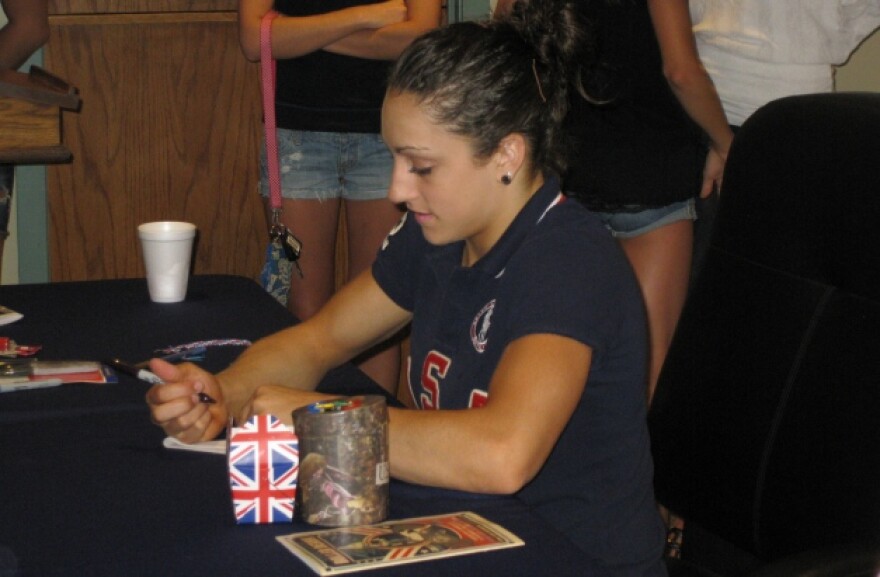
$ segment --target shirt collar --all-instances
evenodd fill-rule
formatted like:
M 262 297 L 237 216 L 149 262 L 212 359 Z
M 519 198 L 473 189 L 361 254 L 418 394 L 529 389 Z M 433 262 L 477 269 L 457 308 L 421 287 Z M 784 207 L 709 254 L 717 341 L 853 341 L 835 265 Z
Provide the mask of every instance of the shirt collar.
M 554 176 L 546 177 L 544 183 L 526 203 L 506 230 L 495 244 L 484 256 L 474 264 L 473 268 L 497 276 L 502 273 L 508 261 L 535 227 L 540 224 L 549 211 L 566 199 L 561 192 L 558 178 Z

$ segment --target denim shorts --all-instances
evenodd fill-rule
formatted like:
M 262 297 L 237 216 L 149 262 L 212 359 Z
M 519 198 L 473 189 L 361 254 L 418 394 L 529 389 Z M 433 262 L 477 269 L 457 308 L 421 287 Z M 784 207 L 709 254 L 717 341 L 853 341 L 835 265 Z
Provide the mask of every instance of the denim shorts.
M 680 220 L 696 220 L 697 216 L 695 205 L 695 199 L 691 199 L 664 206 L 633 211 L 605 212 L 595 212 L 615 238 L 631 238 L 639 236 Z
M 325 200 L 335 198 L 354 200 L 368 200 L 387 198 L 393 164 L 392 157 L 380 135 L 368 133 L 341 133 L 292 130 L 278 128 L 278 141 L 280 173 L 282 196 L 288 199 L 310 199 Z M 263 196 L 268 197 L 269 193 L 265 147 L 263 147 L 261 158 L 261 174 L 260 191 Z

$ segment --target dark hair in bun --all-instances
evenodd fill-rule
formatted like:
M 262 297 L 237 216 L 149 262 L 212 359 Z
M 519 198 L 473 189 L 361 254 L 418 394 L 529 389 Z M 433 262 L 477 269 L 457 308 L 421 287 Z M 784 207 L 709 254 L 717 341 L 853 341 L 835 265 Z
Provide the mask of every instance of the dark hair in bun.
M 585 96 L 580 78 L 580 71 L 591 64 L 594 57 L 593 35 L 576 4 L 590 0 L 534 0 L 530 2 L 517 1 L 508 16 L 486 22 L 460 22 L 436 29 L 415 40 L 404 52 L 393 67 L 388 84 L 388 92 L 406 92 L 417 96 L 427 113 L 439 124 L 451 131 L 472 138 L 477 158 L 488 158 L 497 148 L 502 138 L 512 133 L 523 133 L 531 148 L 531 169 L 560 174 L 564 173 L 566 153 L 562 135 L 562 124 L 568 110 L 570 91 L 576 90 Z

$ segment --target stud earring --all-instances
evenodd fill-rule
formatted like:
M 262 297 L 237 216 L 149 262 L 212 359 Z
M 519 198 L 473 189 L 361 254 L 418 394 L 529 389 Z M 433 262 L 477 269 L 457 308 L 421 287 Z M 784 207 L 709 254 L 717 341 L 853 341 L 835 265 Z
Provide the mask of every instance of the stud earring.
M 512 181 L 512 174 L 509 172 L 501 176 L 501 180 L 502 184 L 506 185 L 510 185 Z

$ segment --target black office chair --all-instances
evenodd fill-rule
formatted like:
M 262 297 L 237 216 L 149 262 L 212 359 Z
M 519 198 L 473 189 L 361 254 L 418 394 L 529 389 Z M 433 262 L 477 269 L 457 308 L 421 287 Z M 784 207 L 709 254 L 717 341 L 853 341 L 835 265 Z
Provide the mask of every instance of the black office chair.
M 649 416 L 656 467 L 657 499 L 686 520 L 680 561 L 669 561 L 671 576 L 880 576 L 880 94 L 848 93 L 799 96 L 774 101 L 756 112 L 737 133 L 729 158 L 715 228 L 700 274 L 696 277 L 661 376 Z

